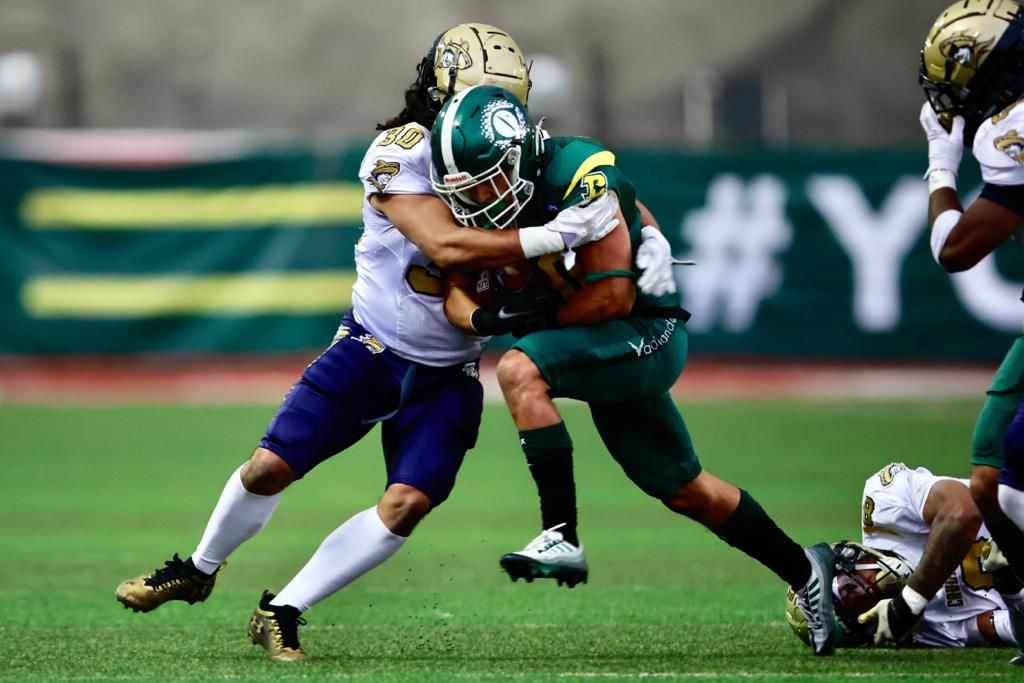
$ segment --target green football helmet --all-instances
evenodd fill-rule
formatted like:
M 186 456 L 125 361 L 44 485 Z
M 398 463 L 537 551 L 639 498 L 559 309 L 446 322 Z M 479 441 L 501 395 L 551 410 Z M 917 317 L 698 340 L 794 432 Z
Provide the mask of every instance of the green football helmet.
M 532 197 L 539 172 L 539 160 L 543 136 L 538 127 L 532 126 L 525 108 L 512 93 L 497 86 L 478 85 L 462 91 L 447 101 L 440 111 L 432 129 L 432 184 L 439 197 L 445 201 L 461 224 L 500 229 L 510 226 Z

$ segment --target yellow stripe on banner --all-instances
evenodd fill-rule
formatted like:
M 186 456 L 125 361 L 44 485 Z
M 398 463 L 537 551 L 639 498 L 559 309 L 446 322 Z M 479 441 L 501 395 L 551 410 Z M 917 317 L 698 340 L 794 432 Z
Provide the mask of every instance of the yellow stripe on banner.
M 356 278 L 355 271 L 322 271 L 300 274 L 263 274 L 200 276 L 81 276 L 37 277 L 29 280 L 21 291 L 22 304 L 29 316 L 36 318 L 86 318 L 90 319 L 135 318 L 186 315 L 242 316 L 264 314 L 309 314 L 341 312 L 349 307 L 351 288 Z
M 29 227 L 37 229 L 138 230 L 175 228 L 201 230 L 281 224 L 320 224 L 361 220 L 363 189 L 357 182 L 313 185 L 277 185 L 246 189 L 99 190 L 57 189 L 37 190 L 26 195 L 20 207 L 21 220 Z
M 605 150 L 594 154 L 587 158 L 578 168 L 563 198 L 563 201 L 568 198 L 577 185 L 587 173 L 599 166 L 613 166 L 615 163 L 615 156 L 612 152 Z

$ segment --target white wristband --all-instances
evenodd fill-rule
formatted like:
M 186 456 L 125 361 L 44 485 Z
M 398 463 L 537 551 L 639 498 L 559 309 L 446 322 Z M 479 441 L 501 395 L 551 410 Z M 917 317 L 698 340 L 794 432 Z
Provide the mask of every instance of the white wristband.
M 931 228 L 930 243 L 932 254 L 936 262 L 941 264 L 940 259 L 940 255 L 950 234 L 962 215 L 962 212 L 950 209 L 940 214 L 935 220 Z
M 937 169 L 929 172 L 927 177 L 929 193 L 932 193 L 941 188 L 948 188 L 956 191 L 956 175 L 951 171 L 944 169 Z
M 915 615 L 921 614 L 928 602 L 928 599 L 918 593 L 908 585 L 903 588 L 902 592 L 902 596 L 908 606 Z
M 541 226 L 523 228 L 518 231 L 520 241 L 525 257 L 528 259 L 550 253 L 562 252 L 566 247 L 565 241 L 559 233 Z

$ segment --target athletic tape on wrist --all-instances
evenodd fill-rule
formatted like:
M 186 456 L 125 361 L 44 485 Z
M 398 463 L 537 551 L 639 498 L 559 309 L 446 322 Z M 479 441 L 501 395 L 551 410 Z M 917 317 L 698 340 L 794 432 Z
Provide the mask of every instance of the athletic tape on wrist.
M 956 175 L 951 171 L 944 169 L 937 169 L 931 171 L 927 174 L 927 178 L 929 193 L 932 193 L 941 188 L 948 188 L 956 191 Z
M 928 599 L 922 596 L 908 585 L 903 588 L 901 595 L 908 606 L 915 615 L 921 614 L 928 602 Z
M 933 257 L 937 263 L 940 263 L 940 255 L 950 234 L 962 215 L 962 212 L 951 209 L 940 214 L 935 220 L 931 229 L 930 244 Z
M 519 230 L 519 239 L 526 258 L 534 258 L 545 254 L 561 252 L 565 249 L 566 245 L 560 233 L 548 229 L 542 226 L 524 228 Z

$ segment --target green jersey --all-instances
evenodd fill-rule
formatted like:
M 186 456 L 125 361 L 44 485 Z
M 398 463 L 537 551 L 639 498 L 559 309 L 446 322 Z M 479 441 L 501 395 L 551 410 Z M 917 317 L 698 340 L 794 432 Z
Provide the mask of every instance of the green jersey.
M 629 233 L 633 257 L 632 269 L 636 272 L 635 255 L 642 239 L 640 213 L 636 205 L 636 191 L 631 181 L 615 164 L 615 154 L 593 139 L 582 137 L 553 137 L 544 141 L 544 150 L 540 158 L 541 178 L 536 182 L 533 195 L 520 217 L 519 225 L 540 225 L 554 218 L 560 211 L 593 199 L 610 190 L 616 193 Z M 637 290 L 637 305 L 655 307 L 679 306 L 678 294 L 668 294 L 658 297 L 646 295 Z

